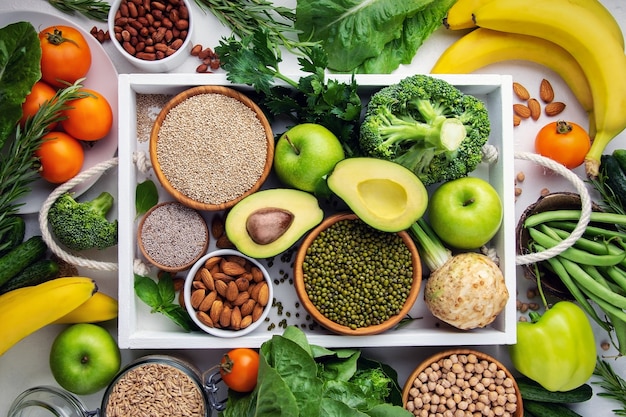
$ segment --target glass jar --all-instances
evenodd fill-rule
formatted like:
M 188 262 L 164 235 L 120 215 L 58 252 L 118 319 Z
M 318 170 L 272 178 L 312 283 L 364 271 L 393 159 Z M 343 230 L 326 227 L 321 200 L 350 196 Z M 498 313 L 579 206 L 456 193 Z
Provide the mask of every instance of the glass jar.
M 15 399 L 6 417 L 108 417 L 154 415 L 165 417 L 172 415 L 183 415 L 191 417 L 210 417 L 213 410 L 219 411 L 224 409 L 224 402 L 217 399 L 219 372 L 210 373 L 208 371 L 201 374 L 195 367 L 183 360 L 165 355 L 150 355 L 139 358 L 122 369 L 115 377 L 105 390 L 100 409 L 90 411 L 73 395 L 63 390 L 50 386 L 38 386 L 26 390 Z M 139 405 L 152 408 L 152 414 L 141 414 Z M 139 398 L 141 402 L 132 401 Z

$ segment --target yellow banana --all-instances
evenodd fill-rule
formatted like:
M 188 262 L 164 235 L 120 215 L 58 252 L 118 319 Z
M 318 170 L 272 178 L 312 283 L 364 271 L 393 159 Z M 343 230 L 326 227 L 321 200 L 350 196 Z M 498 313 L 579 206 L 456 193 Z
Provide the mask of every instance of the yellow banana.
M 92 323 L 105 321 L 113 319 L 118 316 L 118 304 L 117 300 L 110 296 L 101 292 L 97 292 L 85 302 L 67 314 L 53 322 L 53 324 L 64 324 L 87 323 Z
M 432 74 L 459 73 L 469 73 L 494 63 L 511 60 L 523 60 L 533 62 L 548 68 L 559 74 L 569 87 L 585 111 L 590 112 L 594 109 L 591 92 L 589 85 L 581 67 L 571 54 L 556 44 L 538 37 L 497 31 L 484 28 L 478 28 L 460 38 L 448 47 L 441 55 L 431 70 Z
M 589 177 L 597 176 L 602 152 L 611 140 L 626 128 L 626 56 L 623 48 L 607 25 L 611 22 L 597 8 L 589 7 L 591 0 L 493 0 L 474 10 L 474 17 L 478 26 L 490 29 L 541 37 L 558 44 L 570 53 L 582 67 L 592 92 L 596 132 L 592 146 L 585 159 L 585 169 Z
M 0 356 L 22 339 L 70 312 L 89 299 L 98 290 L 94 279 L 83 277 L 71 277 L 54 279 L 35 286 L 20 289 L 17 293 L 9 292 L 0 296 L 0 327 L 1 331 L 0 344 Z
M 481 5 L 486 3 L 492 0 L 457 0 L 450 8 L 447 13 L 443 23 L 446 28 L 452 30 L 456 30 L 467 29 L 477 27 L 473 19 L 473 11 Z

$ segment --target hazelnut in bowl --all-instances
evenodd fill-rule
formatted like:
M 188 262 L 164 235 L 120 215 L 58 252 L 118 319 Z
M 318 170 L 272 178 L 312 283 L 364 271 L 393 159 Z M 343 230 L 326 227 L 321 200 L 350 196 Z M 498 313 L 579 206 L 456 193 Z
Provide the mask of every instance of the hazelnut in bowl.
M 247 96 L 233 88 L 207 85 L 190 88 L 174 96 L 160 111 L 151 130 L 149 148 L 151 164 L 162 187 L 179 202 L 197 210 L 214 211 L 229 209 L 245 197 L 259 190 L 270 174 L 274 153 L 274 138 L 270 124 L 260 108 Z
M 398 324 L 412 308 L 418 296 L 422 278 L 421 262 L 416 246 L 406 231 L 394 233 L 380 231 L 369 226 L 353 213 L 339 213 L 328 217 L 305 237 L 297 253 L 294 268 L 294 284 L 298 298 L 303 306 L 315 321 L 328 330 L 341 335 L 370 335 L 382 333 Z
M 451 349 L 433 355 L 419 364 L 410 375 L 404 385 L 402 399 L 405 408 L 416 416 L 427 415 L 470 415 L 485 415 L 521 417 L 524 415 L 521 393 L 515 379 L 506 367 L 496 359 L 485 353 L 470 349 Z M 436 411 L 432 412 L 433 406 Z
M 113 45 L 124 58 L 136 67 L 149 72 L 167 72 L 179 67 L 189 56 L 191 48 L 191 35 L 195 21 L 190 14 L 190 0 L 114 0 L 111 5 L 108 17 L 108 28 Z
M 220 249 L 209 253 L 199 259 L 187 274 L 183 289 L 184 302 L 186 310 L 200 329 L 211 335 L 227 338 L 243 336 L 253 331 L 261 325 L 269 313 L 273 298 L 273 286 L 268 272 L 258 261 L 232 249 Z

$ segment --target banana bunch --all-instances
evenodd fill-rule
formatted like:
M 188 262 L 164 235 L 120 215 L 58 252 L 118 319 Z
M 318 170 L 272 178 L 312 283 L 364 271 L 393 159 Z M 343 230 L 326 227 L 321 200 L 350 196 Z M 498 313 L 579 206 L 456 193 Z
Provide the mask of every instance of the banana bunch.
M 558 73 L 568 85 L 582 106 L 589 114 L 589 132 L 594 138 L 592 146 L 585 159 L 586 174 L 590 177 L 597 177 L 600 163 L 600 157 L 609 142 L 626 128 L 626 56 L 624 52 L 624 38 L 619 25 L 606 8 L 597 0 L 459 0 L 450 10 L 444 23 L 451 29 L 478 28 L 463 36 L 446 50 L 435 64 L 431 73 L 466 73 L 496 62 L 513 59 L 526 60 L 548 67 Z
M 0 356 L 22 339 L 47 325 L 54 323 L 67 323 L 100 321 L 117 316 L 117 302 L 112 298 L 97 292 L 97 285 L 93 279 L 84 277 L 65 277 L 54 279 L 35 286 L 25 287 L 8 292 L 0 296 L 0 327 L 2 336 L 0 340 Z

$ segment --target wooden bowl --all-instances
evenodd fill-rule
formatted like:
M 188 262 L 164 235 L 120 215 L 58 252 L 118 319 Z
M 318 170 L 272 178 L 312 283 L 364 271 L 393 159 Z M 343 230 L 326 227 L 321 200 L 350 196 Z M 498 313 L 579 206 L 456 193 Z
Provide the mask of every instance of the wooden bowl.
M 408 313 L 413 306 L 418 296 L 422 280 L 422 271 L 420 257 L 416 246 L 408 233 L 403 231 L 397 233 L 408 248 L 412 256 L 413 280 L 408 296 L 401 310 L 398 314 L 391 317 L 382 323 L 354 329 L 348 326 L 337 323 L 324 316 L 317 308 L 310 299 L 305 288 L 303 268 L 303 263 L 309 247 L 319 234 L 337 222 L 343 220 L 359 220 L 357 215 L 350 213 L 340 213 L 328 217 L 323 221 L 305 237 L 297 253 L 294 265 L 294 284 L 297 295 L 302 305 L 316 322 L 334 333 L 345 335 L 369 335 L 378 334 L 387 330 L 398 324 Z
M 169 201 L 157 204 L 148 211 L 140 221 L 137 231 L 137 242 L 141 253 L 151 264 L 164 271 L 171 272 L 178 272 L 186 270 L 192 267 L 197 261 L 201 257 L 206 253 L 210 242 L 210 236 L 207 223 L 201 215 L 197 211 L 178 202 Z M 199 247 L 195 255 L 190 257 L 183 262 L 179 262 L 174 265 L 163 262 L 163 260 L 151 255 L 153 252 L 146 247 L 144 226 L 146 225 L 146 220 L 158 210 L 164 209 L 170 205 L 176 205 L 184 209 L 184 213 L 188 215 L 193 216 L 192 220 L 196 221 L 201 233 L 203 233 L 206 237 Z M 180 248 L 187 243 L 179 239 L 181 235 L 185 237 L 190 236 L 188 232 L 182 229 L 178 230 L 173 226 L 162 223 L 158 226 L 155 224 L 149 226 L 156 229 L 155 235 L 150 244 L 151 245 L 161 244 L 170 246 L 170 250 Z M 188 220 L 183 226 L 187 226 L 190 224 Z
M 476 350 L 468 349 L 449 349 L 433 355 L 422 362 L 417 366 L 407 379 L 403 388 L 402 399 L 403 406 L 406 408 L 408 403 L 412 398 L 410 392 L 413 386 L 413 383 L 424 370 L 443 359 L 450 358 L 454 355 L 467 355 L 475 355 L 478 362 L 485 360 L 496 365 L 498 370 L 504 371 L 506 378 L 512 381 L 512 388 L 514 389 L 516 400 L 516 410 L 511 415 L 514 417 L 521 417 L 524 415 L 523 408 L 523 403 L 520 390 L 515 379 L 508 369 L 503 364 L 493 357 L 485 353 Z
M 555 192 L 539 197 L 537 201 L 526 208 L 520 217 L 516 229 L 516 239 L 517 253 L 525 256 L 528 252 L 528 243 L 530 238 L 527 229 L 523 227 L 525 221 L 529 216 L 546 211 L 565 209 L 581 209 L 581 200 L 578 194 L 570 192 Z M 567 300 L 573 300 L 573 297 L 557 275 L 545 268 L 540 264 L 533 264 L 521 265 L 526 277 L 536 282 L 537 278 L 535 268 L 537 267 L 541 277 L 541 286 L 555 296 Z M 592 202 L 592 211 L 601 211 L 600 207 L 596 204 Z
M 173 97 L 162 109 L 156 119 L 151 131 L 149 149 L 151 162 L 157 177 L 162 187 L 178 201 L 197 210 L 216 211 L 228 209 L 245 197 L 259 190 L 271 172 L 274 153 L 274 138 L 270 124 L 262 111 L 250 98 L 238 91 L 228 87 L 207 85 L 190 88 Z M 159 162 L 157 149 L 160 130 L 167 115 L 172 109 L 189 98 L 201 94 L 220 94 L 235 99 L 242 103 L 253 112 L 264 130 L 266 143 L 265 160 L 262 171 L 257 181 L 246 191 L 227 201 L 215 203 L 197 200 L 185 194 L 173 186 L 170 180 L 163 171 Z M 225 160 L 230 162 L 241 161 L 245 164 L 246 158 L 234 154 L 234 150 L 230 147 L 225 150 L 222 146 L 219 150 Z M 221 187 L 225 185 L 223 179 L 214 181 Z M 206 136 L 207 140 L 211 140 L 211 134 L 207 131 Z M 246 149 L 250 154 L 254 153 L 255 149 Z M 207 183 L 207 188 L 211 184 Z

